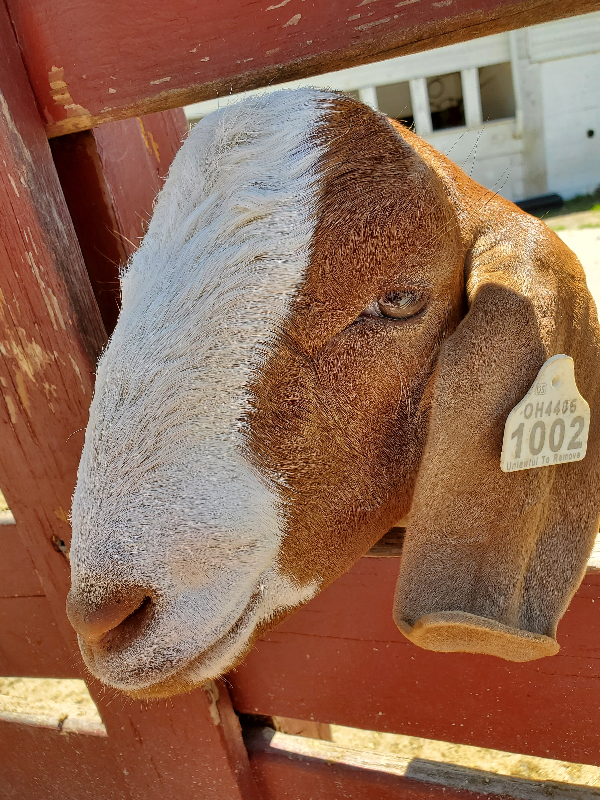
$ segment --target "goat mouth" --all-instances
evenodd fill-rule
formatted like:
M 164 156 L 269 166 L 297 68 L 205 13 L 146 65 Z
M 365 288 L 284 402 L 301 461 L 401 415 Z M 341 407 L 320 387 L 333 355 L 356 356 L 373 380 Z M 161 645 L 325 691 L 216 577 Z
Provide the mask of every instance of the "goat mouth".
M 177 665 L 172 672 L 160 680 L 141 687 L 121 689 L 133 699 L 142 699 L 167 697 L 188 692 L 226 672 L 242 660 L 251 648 L 259 632 L 260 625 L 256 625 L 256 615 L 262 595 L 262 590 L 255 590 L 243 611 L 230 628 L 206 649 Z M 223 659 L 227 660 L 226 667 L 222 667 Z
M 180 661 L 166 665 L 160 679 L 156 680 L 158 669 L 153 669 L 151 677 L 140 669 L 126 681 L 107 677 L 105 666 L 101 663 L 105 658 L 118 655 L 121 650 L 134 644 L 158 615 L 152 598 L 145 598 L 140 605 L 121 625 L 106 634 L 91 648 L 88 643 L 80 643 L 85 660 L 92 671 L 100 680 L 134 699 L 166 697 L 191 691 L 207 681 L 217 677 L 244 657 L 251 647 L 255 637 L 253 633 L 256 612 L 263 594 L 261 590 L 255 590 L 241 613 L 227 630 L 215 641 L 202 651 Z

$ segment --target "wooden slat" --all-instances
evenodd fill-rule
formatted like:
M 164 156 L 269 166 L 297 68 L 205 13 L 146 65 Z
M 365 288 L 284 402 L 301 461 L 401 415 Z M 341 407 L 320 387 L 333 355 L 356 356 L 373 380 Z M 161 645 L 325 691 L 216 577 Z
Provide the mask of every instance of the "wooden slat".
M 549 797 L 559 800 L 595 800 L 600 797 L 600 788 L 548 780 L 541 781 L 501 775 L 489 771 L 372 750 L 362 751 L 342 746 L 279 733 L 265 728 L 247 731 L 246 738 L 251 756 L 251 762 L 265 796 L 277 800 L 286 797 L 297 799 L 319 797 L 376 798 L 384 797 L 425 798 L 442 796 L 446 798 L 461 797 L 466 798 L 497 796 L 533 800 Z
M 297 0 L 259 4 L 252 0 L 179 0 L 175 3 L 109 0 L 72 3 L 67 0 L 8 0 L 8 5 L 39 106 L 45 117 L 50 137 L 93 127 L 101 122 L 146 114 L 221 95 L 330 71 L 599 9 L 599 0 L 455 0 L 451 3 L 426 0 L 365 2 L 340 0 L 312 4 Z
M 427 652 L 413 645 L 398 632 L 390 616 L 399 560 L 390 558 L 364 559 L 275 630 L 262 638 L 240 667 L 228 676 L 235 708 L 244 713 L 289 717 L 413 735 L 583 763 L 600 764 L 600 572 L 589 572 L 559 627 L 560 652 L 557 656 L 519 665 L 491 657 Z
M 1 525 L 0 530 L 0 598 L 43 596 L 43 591 L 32 561 L 22 542 L 16 525 Z
M 80 654 L 66 647 L 47 600 L 44 596 L 0 598 L 0 675 L 15 677 L 81 678 L 85 671 Z
M 64 605 L 69 583 L 69 570 L 63 544 L 69 541 L 68 515 L 91 394 L 96 355 L 105 343 L 105 334 L 61 190 L 47 141 L 4 5 L 0 5 L 0 216 L 0 456 L 0 482 L 69 653 L 76 653 L 75 634 L 66 619 Z M 110 773 L 117 766 L 126 789 L 120 796 L 150 800 L 206 798 L 210 800 L 249 800 L 255 797 L 250 769 L 237 722 L 224 688 L 218 701 L 201 690 L 181 700 L 149 706 L 139 702 L 115 702 L 95 685 L 91 689 L 108 732 L 109 751 L 93 760 L 95 774 Z M 19 757 L 34 774 L 45 757 L 43 748 L 33 745 Z M 60 796 L 101 797 L 74 779 L 74 788 Z M 45 777 L 37 794 L 14 790 L 12 797 L 53 796 L 54 789 L 44 795 Z M 42 736 L 43 729 L 35 728 L 35 736 Z
M 106 738 L 95 736 L 61 734 L 57 731 L 0 720 L 0 793 L 2 797 L 17 800 L 64 800 L 68 798 L 79 800 L 133 800 L 137 797 L 129 791 L 123 770 L 127 768 L 117 760 L 112 743 Z
M 119 268 L 124 264 L 137 247 L 150 217 L 156 195 L 162 186 L 170 165 L 188 128 L 184 112 L 178 109 L 139 118 L 110 123 L 100 128 L 53 139 L 51 143 L 54 160 L 94 292 L 107 332 L 111 333 L 116 323 L 120 306 Z
M 263 800 L 320 800 L 325 797 L 340 800 L 436 800 L 475 800 L 486 796 L 484 794 L 404 777 L 408 767 L 401 759 L 384 757 L 372 753 L 349 750 L 332 744 L 274 732 L 268 729 L 257 729 L 246 738 L 252 766 Z M 463 774 L 463 782 L 468 785 Z

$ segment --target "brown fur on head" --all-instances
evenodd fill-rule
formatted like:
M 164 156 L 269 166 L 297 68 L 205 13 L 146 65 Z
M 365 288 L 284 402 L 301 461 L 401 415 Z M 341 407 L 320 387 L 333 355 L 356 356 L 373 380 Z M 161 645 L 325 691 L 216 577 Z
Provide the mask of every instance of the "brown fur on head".
M 463 312 L 463 265 L 465 253 L 456 216 L 438 177 L 393 130 L 385 119 L 353 101 L 339 99 L 333 106 L 320 133 L 326 151 L 320 165 L 322 177 L 310 268 L 296 298 L 282 338 L 252 388 L 255 395 L 254 410 L 250 416 L 251 450 L 262 459 L 261 468 L 286 476 L 282 502 L 289 521 L 280 557 L 282 568 L 297 581 L 313 580 L 315 573 L 328 582 L 350 566 L 382 533 L 408 512 L 428 427 L 429 403 L 423 399 L 441 344 L 457 325 Z M 427 302 L 427 314 L 399 321 L 360 315 L 372 299 L 403 290 L 417 290 Z M 414 242 L 416 221 L 422 233 L 417 247 Z
M 394 611 L 398 626 L 413 642 L 435 650 L 468 650 L 521 661 L 556 652 L 555 627 L 581 577 L 599 523 L 600 431 L 597 418 L 600 336 L 594 308 L 578 260 L 544 225 L 478 185 L 412 133 L 353 100 L 312 90 L 272 95 L 220 113 L 211 130 L 187 141 L 166 185 L 137 263 L 167 263 L 171 272 L 159 273 L 165 297 L 173 277 L 173 228 L 165 224 L 166 210 L 191 201 L 192 232 L 183 238 L 210 252 L 205 238 L 224 228 L 222 281 L 235 280 L 235 299 L 209 284 L 196 302 L 214 309 L 215 330 L 207 329 L 221 361 L 196 359 L 203 372 L 194 396 L 206 415 L 177 429 L 168 457 L 192 436 L 198 462 L 192 483 L 183 471 L 178 484 L 160 463 L 143 487 L 111 483 L 99 467 L 113 442 L 133 458 L 136 447 L 113 422 L 129 412 L 127 393 L 119 390 L 111 405 L 107 363 L 129 390 L 147 430 L 151 416 L 142 406 L 156 386 L 129 375 L 113 341 L 99 378 L 74 507 L 74 582 L 69 609 L 89 665 L 101 679 L 137 695 L 175 692 L 218 675 L 241 660 L 257 636 L 348 569 L 395 521 L 411 511 Z M 527 392 L 543 363 L 558 352 L 573 356 L 578 387 L 593 410 L 588 452 L 584 461 L 507 474 L 499 470 L 502 435 L 508 413 Z M 172 318 L 165 314 L 162 346 L 136 358 L 175 393 L 182 370 L 171 373 Z M 140 509 L 151 512 L 165 485 L 179 505 L 176 532 L 144 533 Z M 115 336 L 128 334 L 126 353 L 140 345 L 146 283 L 136 298 L 130 289 Z M 113 493 L 127 528 L 116 524 L 109 567 L 94 529 L 102 513 L 105 531 Z M 205 196 L 187 201 L 176 179 L 194 168 L 195 160 L 207 171 Z M 210 175 L 211 147 L 233 159 L 222 180 L 234 178 L 218 217 L 220 178 Z M 236 153 L 261 138 L 257 120 L 269 130 L 261 158 L 274 160 L 260 171 Z M 285 180 L 303 157 L 306 209 Z M 203 391 L 229 382 L 242 399 L 203 402 Z M 262 251 L 255 230 L 281 230 Z M 199 334 L 187 330 L 189 311 L 176 334 L 184 343 Z M 278 273 L 306 262 L 295 283 Z M 229 427 L 216 437 L 222 417 L 239 405 Z M 167 633 L 179 637 L 166 656 L 160 646 Z M 235 377 L 250 356 L 252 365 L 238 388 Z M 271 191 L 278 201 L 265 210 L 261 197 Z M 287 299 L 282 312 L 269 313 L 280 297 Z M 411 308 L 395 317 L 384 309 Z M 123 544 L 134 541 L 136 557 Z M 98 416 L 103 402 L 112 412 Z

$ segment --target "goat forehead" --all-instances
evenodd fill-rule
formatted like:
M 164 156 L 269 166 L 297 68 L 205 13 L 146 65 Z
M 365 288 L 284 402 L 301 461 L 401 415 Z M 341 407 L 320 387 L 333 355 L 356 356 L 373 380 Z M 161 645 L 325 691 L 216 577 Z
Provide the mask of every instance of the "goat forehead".
M 123 311 L 99 369 L 73 510 L 76 536 L 90 535 L 101 520 L 111 521 L 115 537 L 142 526 L 151 514 L 156 521 L 164 519 L 163 503 L 177 499 L 173 512 L 180 522 L 169 527 L 181 532 L 193 525 L 205 531 L 255 531 L 268 540 L 279 534 L 275 499 L 240 454 L 243 445 L 240 421 L 249 410 L 249 383 L 271 347 L 308 268 L 314 224 L 316 170 L 322 151 L 311 137 L 326 110 L 323 92 L 303 92 L 278 103 L 262 98 L 230 108 L 195 128 L 174 162 L 146 236 L 123 279 Z

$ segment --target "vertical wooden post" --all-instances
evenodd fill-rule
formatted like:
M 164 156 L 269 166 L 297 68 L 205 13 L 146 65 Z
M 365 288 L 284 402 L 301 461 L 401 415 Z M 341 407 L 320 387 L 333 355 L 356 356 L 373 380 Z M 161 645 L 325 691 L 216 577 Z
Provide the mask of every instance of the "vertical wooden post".
M 120 307 L 119 267 L 125 264 L 138 245 L 152 212 L 154 200 L 163 183 L 171 163 L 188 129 L 188 125 L 182 108 L 109 124 L 100 128 L 55 138 L 50 143 L 55 164 L 98 305 L 108 334 L 114 330 Z
M 107 340 L 41 122 L 6 12 L 0 6 L 0 150 L 0 352 L 0 481 L 64 638 L 75 652 L 75 637 L 63 612 L 70 574 L 62 543 L 70 540 L 68 514 L 92 391 L 96 357 Z M 244 800 L 256 797 L 238 725 L 224 689 L 217 694 L 199 690 L 186 697 L 147 706 L 139 702 L 98 700 L 112 746 L 107 772 L 114 773 L 116 762 L 132 799 L 162 800 L 166 797 Z M 118 203 L 112 209 L 125 221 L 130 208 Z M 135 208 L 124 185 L 123 202 Z
M 0 384 L 0 423 L 2 427 L 0 463 L 0 482 L 46 594 L 65 637 L 73 644 L 75 639 L 63 612 L 69 577 L 68 563 L 57 544 L 69 540 L 68 514 L 78 458 L 91 395 L 96 357 L 105 343 L 105 332 L 89 283 L 40 120 L 4 8 L 0 10 L 0 149 L 2 165 L 0 172 Z

